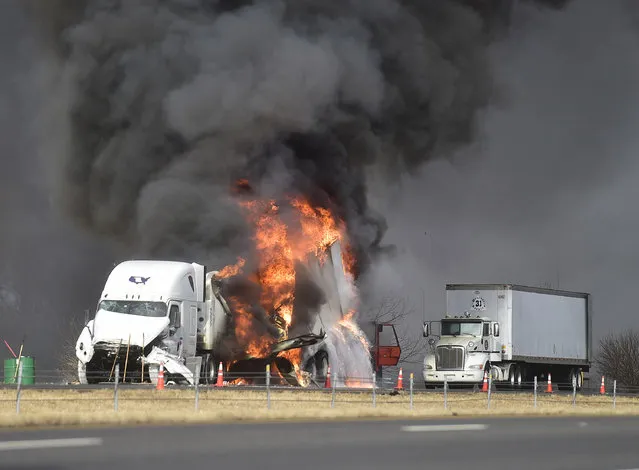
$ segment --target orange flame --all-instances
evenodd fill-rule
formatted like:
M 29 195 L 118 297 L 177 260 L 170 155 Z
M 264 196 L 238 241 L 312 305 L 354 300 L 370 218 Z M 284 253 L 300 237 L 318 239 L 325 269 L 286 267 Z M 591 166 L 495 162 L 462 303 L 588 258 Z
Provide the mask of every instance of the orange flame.
M 237 298 L 231 299 L 236 312 L 235 333 L 240 344 L 251 357 L 266 357 L 274 343 L 287 338 L 289 328 L 293 321 L 293 307 L 295 298 L 296 262 L 305 262 L 310 255 L 314 255 L 322 262 L 325 258 L 325 250 L 337 241 L 346 241 L 345 225 L 334 216 L 331 211 L 323 207 L 315 207 L 302 198 L 293 198 L 280 206 L 275 200 L 246 200 L 239 203 L 244 210 L 248 221 L 254 229 L 254 240 L 258 258 L 258 267 L 255 280 L 261 287 L 260 305 L 278 328 L 280 333 L 277 339 L 258 335 L 251 326 L 252 322 L 252 315 L 249 307 Z M 278 354 L 290 361 L 300 382 L 305 383 L 305 374 L 301 371 L 302 349 L 294 349 Z M 240 273 L 245 261 L 238 258 L 238 264 L 224 268 L 217 277 L 223 277 Z M 343 261 L 345 271 L 352 273 L 355 260 L 353 253 L 346 248 L 347 261 Z M 250 188 L 247 180 L 238 180 L 236 190 Z
M 236 264 L 226 266 L 217 273 L 216 277 L 221 279 L 230 277 L 235 276 L 241 273 L 243 268 L 245 264 L 245 260 L 238 257 Z

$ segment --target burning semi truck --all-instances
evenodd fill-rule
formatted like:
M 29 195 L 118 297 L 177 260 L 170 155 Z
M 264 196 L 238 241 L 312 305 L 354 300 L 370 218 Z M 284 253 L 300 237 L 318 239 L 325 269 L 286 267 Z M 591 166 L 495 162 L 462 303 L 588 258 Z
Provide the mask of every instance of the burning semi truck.
M 207 381 L 213 379 L 221 362 L 226 377 L 235 378 L 233 382 L 253 384 L 263 381 L 266 364 L 285 383 L 297 386 L 316 384 L 326 376 L 329 360 L 341 365 L 350 359 L 335 357 L 335 351 L 345 351 L 330 344 L 338 340 L 349 342 L 349 357 L 355 347 L 368 361 L 357 373 L 371 375 L 370 348 L 367 339 L 353 319 L 357 296 L 351 269 L 353 261 L 345 241 L 344 230 L 329 211 L 298 200 L 291 200 L 288 205 L 296 215 L 299 233 L 295 235 L 280 215 L 281 206 L 272 201 L 242 203 L 255 232 L 254 241 L 260 259 L 255 270 L 247 272 L 245 259 L 219 270 L 208 271 L 204 265 L 186 262 L 154 260 L 131 260 L 120 263 L 110 273 L 103 289 L 94 318 L 86 324 L 77 340 L 78 378 L 81 383 L 95 383 L 111 380 L 118 363 L 121 379 L 156 382 L 161 363 L 168 380 L 193 384 L 196 380 Z M 344 375 L 353 375 L 353 371 L 342 368 Z M 339 373 L 339 367 L 332 367 L 333 374 Z

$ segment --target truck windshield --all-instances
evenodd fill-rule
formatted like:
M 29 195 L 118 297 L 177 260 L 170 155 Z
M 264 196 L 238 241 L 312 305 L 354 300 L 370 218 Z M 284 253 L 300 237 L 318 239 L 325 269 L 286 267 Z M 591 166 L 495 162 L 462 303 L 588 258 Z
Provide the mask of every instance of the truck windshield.
M 441 334 L 450 336 L 465 335 L 482 336 L 482 322 L 472 322 L 450 321 L 443 321 L 441 328 Z
M 164 317 L 167 313 L 167 305 L 162 302 L 134 301 L 120 301 L 105 300 L 100 302 L 99 309 L 105 310 L 111 312 L 140 316 L 153 317 Z

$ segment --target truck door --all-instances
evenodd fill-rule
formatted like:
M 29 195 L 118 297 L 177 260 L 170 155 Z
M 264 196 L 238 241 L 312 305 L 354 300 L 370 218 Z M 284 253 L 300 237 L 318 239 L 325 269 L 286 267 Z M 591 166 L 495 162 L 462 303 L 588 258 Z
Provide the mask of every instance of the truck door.
M 499 328 L 496 328 L 494 322 L 483 322 L 482 349 L 488 353 L 491 362 L 497 362 L 501 361 L 501 350 L 499 338 L 495 336 L 495 333 L 498 333 Z
M 168 348 L 168 352 L 172 354 L 179 354 L 181 345 L 182 329 L 182 318 L 180 304 L 176 302 L 169 302 L 169 331 L 168 338 L 164 341 Z
M 196 302 L 186 301 L 182 303 L 182 338 L 181 336 L 182 344 L 182 357 L 193 357 L 196 355 L 197 339 L 197 328 L 198 306 Z

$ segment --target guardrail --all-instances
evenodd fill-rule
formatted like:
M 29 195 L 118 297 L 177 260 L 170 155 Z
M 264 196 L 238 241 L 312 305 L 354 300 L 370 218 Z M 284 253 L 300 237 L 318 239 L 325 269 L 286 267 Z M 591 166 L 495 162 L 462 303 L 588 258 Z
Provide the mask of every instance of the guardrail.
M 639 387 L 618 387 L 616 380 L 604 385 L 603 389 L 577 389 L 576 384 L 555 383 L 548 387 L 547 381 L 526 382 L 517 387 L 495 384 L 489 379 L 486 387 L 479 386 L 469 389 L 458 389 L 445 386 L 432 390 L 417 389 L 412 373 L 401 383 L 390 376 L 379 382 L 376 377 L 341 377 L 321 378 L 307 387 L 288 386 L 282 376 L 269 370 L 240 378 L 227 375 L 222 378 L 221 385 L 216 382 L 192 385 L 164 384 L 163 391 L 148 383 L 122 383 L 118 364 L 114 372 L 112 382 L 89 385 L 60 382 L 24 384 L 21 368 L 14 384 L 4 384 L 0 392 L 0 411 L 8 412 L 15 405 L 15 413 L 45 409 L 56 410 L 90 411 L 98 408 L 119 411 L 124 403 L 129 411 L 146 406 L 152 401 L 166 409 L 208 409 L 233 405 L 270 409 L 276 407 L 281 408 L 301 403 L 307 406 L 332 408 L 348 406 L 384 407 L 399 406 L 409 410 L 420 409 L 458 410 L 462 409 L 489 410 L 513 408 L 513 412 L 522 407 L 533 409 L 556 406 L 568 407 L 633 408 L 639 411 Z M 314 392 L 306 396 L 299 393 Z

